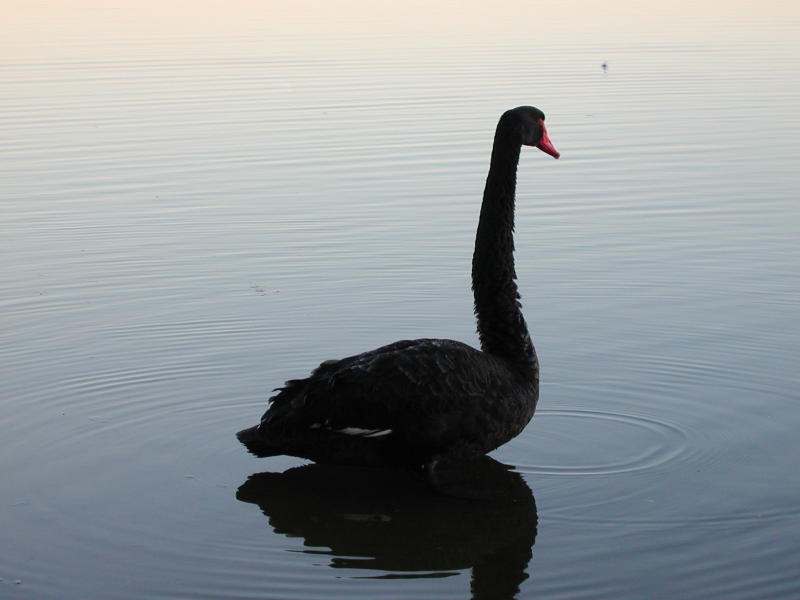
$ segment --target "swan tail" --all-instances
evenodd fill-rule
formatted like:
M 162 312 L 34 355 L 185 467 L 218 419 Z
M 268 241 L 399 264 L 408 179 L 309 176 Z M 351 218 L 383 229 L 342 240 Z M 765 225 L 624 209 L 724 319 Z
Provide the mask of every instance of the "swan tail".
M 265 440 L 262 434 L 260 424 L 240 431 L 236 435 L 238 439 L 247 449 L 250 453 L 260 458 L 274 456 L 283 454 L 284 452 L 280 447 Z
M 367 430 L 355 428 L 347 428 L 338 431 L 334 431 L 317 428 L 305 432 L 295 431 L 290 435 L 281 434 L 273 430 L 263 431 L 267 428 L 261 424 L 238 432 L 237 437 L 250 453 L 260 458 L 282 455 L 294 456 L 320 462 L 347 465 L 370 466 L 386 466 L 394 463 L 386 453 L 386 441 L 392 430 Z

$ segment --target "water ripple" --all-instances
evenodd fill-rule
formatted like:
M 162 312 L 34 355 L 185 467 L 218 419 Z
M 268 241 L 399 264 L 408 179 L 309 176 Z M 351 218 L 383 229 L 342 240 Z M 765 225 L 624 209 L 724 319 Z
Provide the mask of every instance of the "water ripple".
M 606 452 L 594 454 L 599 459 L 597 463 L 588 462 L 577 464 L 516 463 L 516 469 L 523 473 L 540 475 L 565 476 L 607 475 L 652 469 L 673 460 L 688 451 L 687 433 L 677 425 L 650 417 L 622 413 L 590 410 L 544 410 L 537 412 L 536 418 L 538 422 L 543 422 L 544 432 L 538 431 L 537 435 L 543 438 L 542 443 L 549 443 L 551 421 L 555 419 L 559 421 L 556 438 L 561 436 L 571 439 L 580 439 L 583 450 L 592 448 L 593 441 L 598 443 L 613 440 L 620 442 L 619 453 Z M 592 453 L 583 451 L 581 455 L 584 459 Z

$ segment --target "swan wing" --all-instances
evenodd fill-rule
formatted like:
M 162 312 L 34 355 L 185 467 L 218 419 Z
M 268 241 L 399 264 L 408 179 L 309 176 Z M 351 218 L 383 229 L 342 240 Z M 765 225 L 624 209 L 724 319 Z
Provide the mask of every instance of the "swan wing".
M 467 416 L 477 404 L 490 404 L 487 390 L 501 391 L 497 387 L 506 387 L 508 378 L 501 376 L 492 358 L 465 344 L 451 340 L 421 339 L 400 341 L 368 352 L 334 361 L 325 361 L 306 379 L 289 381 L 271 400 L 270 406 L 262 419 L 262 425 L 284 429 L 321 428 L 354 435 L 379 437 L 389 431 L 417 429 L 429 427 L 449 429 L 448 423 L 454 415 Z

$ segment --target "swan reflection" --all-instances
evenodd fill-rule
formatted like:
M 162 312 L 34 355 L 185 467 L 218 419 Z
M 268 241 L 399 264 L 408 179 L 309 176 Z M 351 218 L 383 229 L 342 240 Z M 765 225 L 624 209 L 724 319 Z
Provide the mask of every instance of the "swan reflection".
M 329 548 L 308 551 L 331 556 L 329 567 L 370 570 L 373 578 L 445 577 L 472 568 L 471 585 L 472 597 L 476 599 L 513 599 L 525 578 L 537 531 L 537 512 L 533 494 L 519 473 L 487 456 L 455 469 L 441 469 L 441 479 L 453 495 L 431 494 L 421 477 L 406 471 L 360 468 L 312 464 L 291 469 L 283 473 L 261 473 L 250 476 L 237 492 L 237 499 L 258 505 L 277 534 L 303 538 L 309 548 Z

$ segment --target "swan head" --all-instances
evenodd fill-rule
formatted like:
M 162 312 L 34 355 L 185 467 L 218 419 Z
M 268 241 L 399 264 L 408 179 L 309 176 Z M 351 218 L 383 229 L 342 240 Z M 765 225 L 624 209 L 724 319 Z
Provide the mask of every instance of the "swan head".
M 519 136 L 521 145 L 536 147 L 557 159 L 561 156 L 549 138 L 545 124 L 545 115 L 540 109 L 529 106 L 521 106 L 505 112 L 500 123 L 507 126 Z

